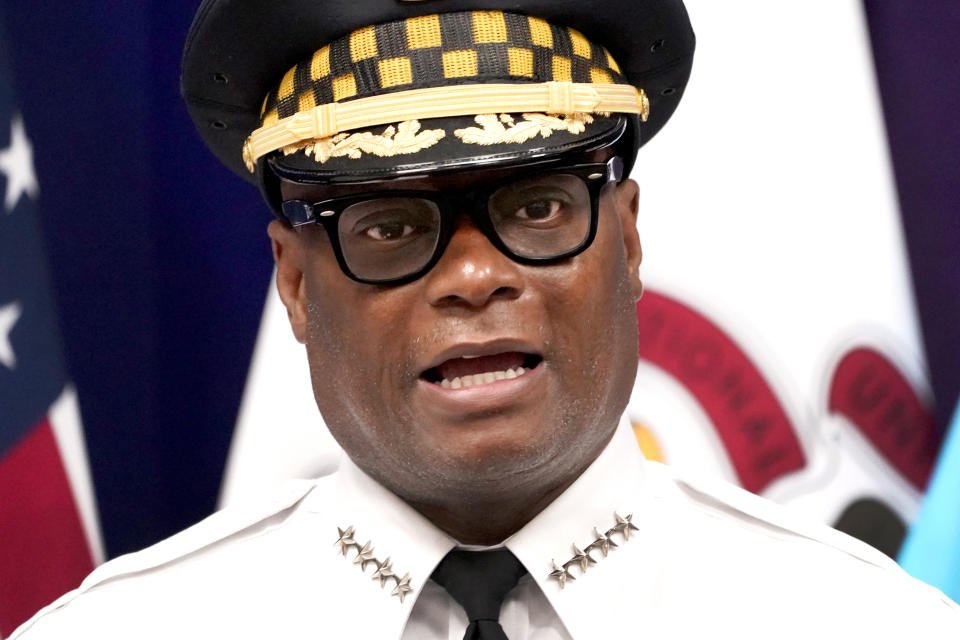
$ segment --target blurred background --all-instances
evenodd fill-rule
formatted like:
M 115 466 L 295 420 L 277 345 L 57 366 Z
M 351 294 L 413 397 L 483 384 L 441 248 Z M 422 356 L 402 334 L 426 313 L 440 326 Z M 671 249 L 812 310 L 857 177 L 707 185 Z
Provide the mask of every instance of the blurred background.
M 670 125 L 642 151 L 633 175 L 640 184 L 645 295 L 640 304 L 640 373 L 628 413 L 645 454 L 695 473 L 725 478 L 868 541 L 958 599 L 959 533 L 944 533 L 960 516 L 960 429 L 950 429 L 960 390 L 960 102 L 960 5 L 932 0 L 827 0 L 799 3 L 687 1 L 699 45 L 690 84 Z M 205 517 L 220 505 L 290 477 L 323 471 L 339 456 L 313 405 L 302 350 L 289 336 L 271 286 L 272 264 L 265 228 L 271 217 L 255 189 L 220 166 L 202 144 L 179 96 L 179 59 L 197 0 L 74 3 L 4 0 L 0 6 L 0 234 L 0 637 L 80 580 L 97 562 L 142 548 Z

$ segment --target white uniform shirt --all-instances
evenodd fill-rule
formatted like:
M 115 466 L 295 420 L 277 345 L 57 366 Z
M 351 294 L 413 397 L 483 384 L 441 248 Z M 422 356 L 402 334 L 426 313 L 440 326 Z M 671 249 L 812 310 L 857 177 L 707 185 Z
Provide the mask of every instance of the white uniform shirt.
M 628 424 L 624 423 L 601 455 L 568 490 L 504 543 L 530 571 L 505 602 L 500 619 L 510 640 L 587 639 L 615 637 L 682 638 L 727 637 L 749 638 L 902 637 L 960 638 L 960 609 L 939 592 L 909 577 L 888 557 L 834 530 L 796 520 L 790 512 L 736 488 L 678 478 L 668 467 L 643 461 Z M 78 589 L 62 597 L 20 628 L 12 637 L 27 640 L 70 637 L 110 639 L 181 638 L 342 638 L 462 640 L 467 616 L 428 576 L 456 542 L 345 459 L 336 474 L 291 485 L 286 492 L 260 503 L 222 511 L 186 531 L 141 552 L 116 559 L 95 570 Z M 616 545 L 604 556 L 594 528 Z M 627 541 L 622 532 L 629 516 L 634 526 Z M 568 576 L 562 589 L 558 579 L 565 567 Z

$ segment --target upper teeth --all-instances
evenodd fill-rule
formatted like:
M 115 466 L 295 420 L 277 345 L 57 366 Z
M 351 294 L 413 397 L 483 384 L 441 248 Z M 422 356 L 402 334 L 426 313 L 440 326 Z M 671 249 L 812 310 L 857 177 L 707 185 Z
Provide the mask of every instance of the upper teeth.
M 525 373 L 526 369 L 522 366 L 515 369 L 509 369 L 502 371 L 487 372 L 461 376 L 450 380 L 445 378 L 440 383 L 441 387 L 449 389 L 456 389 L 473 386 L 487 384 L 500 380 L 509 379 L 513 379 Z

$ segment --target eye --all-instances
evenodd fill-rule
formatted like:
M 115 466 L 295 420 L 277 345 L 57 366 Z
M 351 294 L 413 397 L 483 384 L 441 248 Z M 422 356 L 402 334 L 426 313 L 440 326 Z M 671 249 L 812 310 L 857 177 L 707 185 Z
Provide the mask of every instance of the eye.
M 378 247 L 385 250 L 391 250 L 398 246 L 430 234 L 437 228 L 439 213 L 435 204 L 424 199 L 397 197 L 385 197 L 365 200 L 346 208 L 340 218 L 340 229 L 348 231 L 347 235 L 355 242 L 362 242 L 372 249 Z
M 397 240 L 409 236 L 415 232 L 415 226 L 401 222 L 384 222 L 369 226 L 362 230 L 363 235 L 371 239 L 379 241 L 384 241 Z
M 491 195 L 489 201 L 489 210 L 494 224 L 520 225 L 532 229 L 548 229 L 565 224 L 582 205 L 583 197 L 580 193 L 585 187 L 581 179 L 565 174 L 549 174 L 528 179 L 524 179 L 501 188 Z
M 531 220 L 545 220 L 554 217 L 559 213 L 562 206 L 561 202 L 557 200 L 545 199 L 540 199 L 528 203 L 516 211 L 515 215 L 517 218 Z

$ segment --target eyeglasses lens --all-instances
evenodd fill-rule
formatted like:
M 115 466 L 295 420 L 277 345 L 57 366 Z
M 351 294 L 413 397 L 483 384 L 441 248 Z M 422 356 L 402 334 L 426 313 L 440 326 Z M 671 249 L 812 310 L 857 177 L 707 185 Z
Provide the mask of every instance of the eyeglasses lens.
M 496 191 L 488 200 L 488 212 L 495 231 L 504 244 L 517 255 L 528 258 L 549 258 L 569 252 L 578 247 L 588 237 L 591 218 L 591 200 L 588 188 L 581 177 L 568 174 L 548 174 L 518 181 Z
M 386 280 L 403 277 L 422 269 L 432 257 L 440 237 L 440 212 L 436 203 L 420 198 L 384 197 L 359 202 L 345 209 L 339 220 L 339 239 L 344 260 L 349 268 L 357 277 L 368 280 Z

